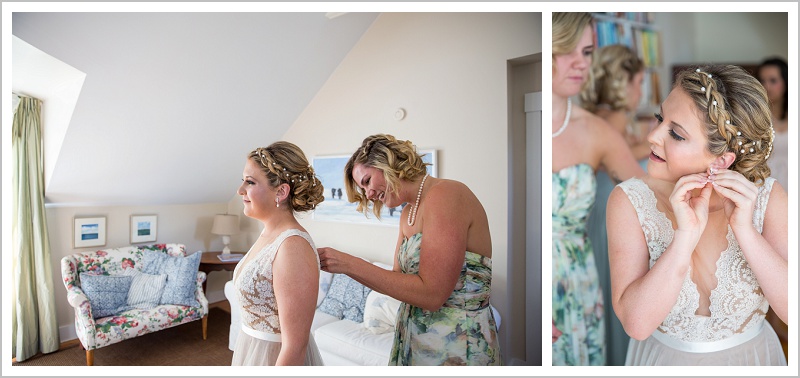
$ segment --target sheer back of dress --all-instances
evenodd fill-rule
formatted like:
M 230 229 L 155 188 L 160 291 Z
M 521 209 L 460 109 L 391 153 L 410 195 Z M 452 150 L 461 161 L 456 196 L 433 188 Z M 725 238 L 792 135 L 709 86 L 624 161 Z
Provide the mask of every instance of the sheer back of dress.
M 717 262 L 716 271 L 717 287 L 711 291 L 709 309 L 711 316 L 696 315 L 700 301 L 700 294 L 692 279 L 691 267 L 685 277 L 677 300 L 671 311 L 659 327 L 659 331 L 685 341 L 715 341 L 724 339 L 761 325 L 769 305 L 754 275 L 746 261 L 739 245 L 729 225 L 727 233 L 728 248 L 722 252 Z M 651 269 L 670 243 L 674 234 L 671 221 L 656 206 L 657 201 L 653 192 L 643 181 L 633 178 L 619 185 L 624 190 L 635 209 L 645 237 L 649 252 L 649 262 Z M 758 231 L 762 231 L 765 211 L 774 179 L 768 178 L 760 188 L 753 216 L 753 223 Z
M 247 254 L 256 253 L 252 258 L 244 257 L 234 270 L 234 283 L 237 290 L 237 294 L 241 309 L 242 323 L 253 330 L 275 334 L 280 334 L 280 328 L 277 304 L 275 297 L 273 285 L 273 262 L 280 246 L 286 239 L 292 236 L 299 236 L 304 238 L 311 246 L 315 254 L 319 269 L 319 259 L 316 248 L 310 236 L 305 232 L 295 229 L 290 229 L 283 232 L 271 243 L 258 251 L 252 250 Z

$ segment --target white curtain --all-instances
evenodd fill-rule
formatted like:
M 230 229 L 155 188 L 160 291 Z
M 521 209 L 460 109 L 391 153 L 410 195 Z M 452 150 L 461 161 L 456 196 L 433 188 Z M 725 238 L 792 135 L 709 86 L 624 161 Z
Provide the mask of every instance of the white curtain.
M 59 344 L 49 243 L 45 215 L 41 112 L 41 100 L 29 97 L 21 97 L 13 119 L 12 152 L 13 165 L 12 216 L 12 332 L 13 354 L 18 362 L 29 358 L 38 352 L 49 353 L 58 350 Z

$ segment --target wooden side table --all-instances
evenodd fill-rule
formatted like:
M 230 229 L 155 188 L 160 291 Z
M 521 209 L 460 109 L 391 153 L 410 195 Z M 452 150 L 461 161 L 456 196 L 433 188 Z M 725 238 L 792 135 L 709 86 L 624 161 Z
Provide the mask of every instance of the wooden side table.
M 221 251 L 217 251 L 213 252 L 203 252 L 198 270 L 206 273 L 207 277 L 202 285 L 204 294 L 207 294 L 206 289 L 209 273 L 215 271 L 233 271 L 240 260 L 229 262 L 222 262 L 217 256 L 221 254 Z M 244 255 L 246 252 L 234 252 L 230 252 Z

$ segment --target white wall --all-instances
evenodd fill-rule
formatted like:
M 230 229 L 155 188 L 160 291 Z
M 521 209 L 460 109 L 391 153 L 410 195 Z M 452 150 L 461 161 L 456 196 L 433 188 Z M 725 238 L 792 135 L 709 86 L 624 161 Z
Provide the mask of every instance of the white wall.
M 706 14 L 696 13 L 693 16 L 696 31 L 694 48 L 696 59 L 700 61 L 751 62 L 759 62 L 768 56 L 777 55 L 786 59 L 788 55 L 788 13 L 710 13 Z
M 61 277 L 60 258 L 74 253 L 127 246 L 131 245 L 130 240 L 130 215 L 158 215 L 157 238 L 156 243 L 185 243 L 188 253 L 199 251 L 219 251 L 223 247 L 221 237 L 210 233 L 214 215 L 218 213 L 225 213 L 227 203 L 208 204 L 143 206 L 85 207 L 47 207 L 46 212 L 51 254 L 52 267 L 57 316 L 62 342 L 76 337 L 74 327 L 74 311 L 67 301 L 67 294 Z M 73 221 L 75 216 L 106 216 L 106 246 L 72 249 Z M 213 272 L 208 277 L 206 294 L 212 302 L 224 299 L 223 286 L 231 278 L 229 272 Z
M 385 13 L 380 15 L 283 138 L 299 145 L 308 157 L 352 153 L 366 136 L 377 133 L 387 133 L 413 142 L 420 148 L 438 149 L 440 177 L 461 181 L 471 188 L 483 205 L 488 215 L 493 246 L 493 271 L 492 302 L 506 320 L 510 316 L 509 285 L 524 285 L 524 278 L 519 282 L 507 283 L 509 244 L 508 201 L 509 197 L 508 162 L 508 60 L 541 52 L 541 14 L 415 13 Z M 397 228 L 314 221 L 309 215 L 303 222 L 319 247 L 330 246 L 375 261 L 391 263 L 398 235 Z M 501 326 L 500 340 L 505 360 L 521 351 L 511 351 L 509 329 Z M 398 122 L 393 119 L 395 108 L 406 108 L 407 118 Z
M 700 63 L 757 63 L 770 56 L 778 56 L 788 59 L 788 13 L 720 13 L 656 13 L 654 22 L 661 34 L 663 65 L 660 70 L 662 99 L 666 97 L 671 88 L 672 68 L 673 64 Z

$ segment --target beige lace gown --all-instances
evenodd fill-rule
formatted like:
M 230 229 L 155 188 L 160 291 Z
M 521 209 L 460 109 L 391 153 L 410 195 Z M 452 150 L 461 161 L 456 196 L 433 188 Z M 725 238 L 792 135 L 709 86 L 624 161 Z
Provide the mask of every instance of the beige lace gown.
M 234 271 L 234 284 L 241 309 L 241 327 L 234 349 L 232 366 L 275 366 L 281 348 L 281 330 L 276 299 L 272 284 L 273 280 L 273 262 L 280 246 L 288 237 L 297 236 L 304 238 L 316 253 L 316 248 L 310 236 L 306 233 L 296 229 L 289 229 L 280 234 L 272 243 L 257 251 L 251 249 L 237 265 Z M 304 366 L 322 366 L 323 362 L 314 340 L 313 335 L 309 334 L 309 339 Z M 247 258 L 252 254 L 257 254 L 251 259 Z M 319 259 L 317 255 L 318 268 Z
M 687 273 L 677 300 L 670 313 L 650 337 L 642 341 L 631 339 L 627 352 L 626 365 L 786 365 L 786 360 L 776 333 L 765 318 L 769 305 L 734 236 L 732 229 L 728 227 L 727 239 L 729 247 L 718 257 L 716 274 L 717 286 L 710 294 L 710 316 L 696 314 L 699 305 L 700 295 L 692 278 L 691 268 Z M 639 179 L 630 179 L 620 185 L 635 208 L 647 242 L 651 268 L 671 242 L 674 234 L 671 221 L 656 208 L 656 198 L 648 186 Z M 768 178 L 759 190 L 753 218 L 753 222 L 758 231 L 762 231 L 765 211 L 774 179 Z

